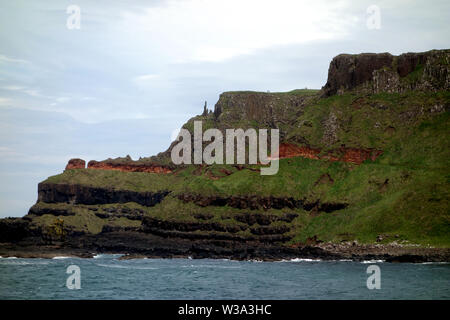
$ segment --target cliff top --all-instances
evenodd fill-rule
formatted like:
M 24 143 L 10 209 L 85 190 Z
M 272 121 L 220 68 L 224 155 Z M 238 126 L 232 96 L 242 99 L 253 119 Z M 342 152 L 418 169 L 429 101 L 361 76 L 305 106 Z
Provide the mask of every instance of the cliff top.
M 346 91 L 357 90 L 361 92 L 370 93 L 388 92 L 393 93 L 404 92 L 413 90 L 430 91 L 449 90 L 450 86 L 450 49 L 443 50 L 431 50 L 426 52 L 416 53 L 407 53 L 396 56 L 389 53 L 372 53 L 350 54 L 341 54 L 335 57 L 330 63 L 327 82 L 322 89 L 323 96 L 327 97 L 336 94 L 341 94 Z

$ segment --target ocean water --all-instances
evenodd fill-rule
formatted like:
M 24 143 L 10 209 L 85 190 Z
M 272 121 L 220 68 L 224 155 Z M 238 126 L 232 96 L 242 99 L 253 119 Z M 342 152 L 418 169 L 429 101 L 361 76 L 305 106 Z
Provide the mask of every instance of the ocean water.
M 450 263 L 410 264 L 394 264 L 375 261 L 365 263 L 348 261 L 314 261 L 297 259 L 279 262 L 238 261 L 203 259 L 146 259 L 118 260 L 119 255 L 99 255 L 92 259 L 70 258 L 38 259 L 0 258 L 0 299 L 450 299 Z M 368 276 L 367 267 L 374 264 L 380 267 L 380 289 L 369 290 L 366 285 Z M 81 289 L 68 289 L 66 283 L 71 274 L 66 274 L 67 268 L 72 265 L 79 266 Z

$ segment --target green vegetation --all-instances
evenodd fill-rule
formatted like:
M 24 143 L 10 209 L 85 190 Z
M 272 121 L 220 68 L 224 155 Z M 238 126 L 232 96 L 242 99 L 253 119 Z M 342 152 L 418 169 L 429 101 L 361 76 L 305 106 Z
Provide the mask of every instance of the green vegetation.
M 226 224 L 241 224 L 233 218 L 234 214 L 251 211 L 219 206 L 201 207 L 193 203 L 184 203 L 176 197 L 180 194 L 199 194 L 203 196 L 245 196 L 249 195 L 283 197 L 291 197 L 309 202 L 349 203 L 347 208 L 328 213 L 322 212 L 314 213 L 300 209 L 266 210 L 259 213 L 279 215 L 288 212 L 295 212 L 299 215 L 289 224 L 293 238 L 291 243 L 302 242 L 314 236 L 323 241 L 357 240 L 364 243 L 373 242 L 382 234 L 385 242 L 400 241 L 445 247 L 450 247 L 450 214 L 449 210 L 450 188 L 449 160 L 450 156 L 450 123 L 448 107 L 450 99 L 450 92 L 361 95 L 355 94 L 337 95 L 320 100 L 315 90 L 295 90 L 287 93 L 271 93 L 274 112 L 278 112 L 283 141 L 320 149 L 324 153 L 344 146 L 348 148 L 371 148 L 384 151 L 375 161 L 366 161 L 360 165 L 348 163 L 306 159 L 299 157 L 281 160 L 278 174 L 271 176 L 261 176 L 252 165 L 240 170 L 231 165 L 193 166 L 180 167 L 174 174 L 156 174 L 98 170 L 70 170 L 47 179 L 45 183 L 79 184 L 137 191 L 171 191 L 170 195 L 154 207 L 143 207 L 132 203 L 119 205 L 142 209 L 146 215 L 177 221 L 197 221 L 197 214 L 212 214 L 210 221 Z M 77 215 L 64 217 L 64 224 L 95 233 L 100 231 L 105 223 L 136 226 L 140 223 L 122 218 L 104 222 L 85 206 L 69 206 L 77 211 Z M 241 117 L 232 109 L 228 109 L 230 101 L 226 100 L 220 125 L 246 128 L 256 124 L 264 126 L 265 117 L 255 112 L 253 117 Z M 204 121 L 203 130 L 218 125 L 213 115 L 193 118 Z M 43 224 L 50 224 L 54 216 L 44 215 L 35 219 Z M 296 107 L 287 105 L 293 101 L 303 103 Z M 305 100 L 294 100 L 295 95 L 306 96 Z M 100 210 L 116 205 L 95 206 Z M 242 96 L 250 92 L 228 92 Z M 325 175 L 330 176 L 330 182 L 320 178 Z M 192 119 L 184 127 L 191 128 Z M 421 73 L 420 65 L 415 72 Z
M 97 212 L 104 212 L 105 209 L 113 207 L 115 208 L 119 207 L 135 208 L 140 206 L 134 203 L 130 203 L 121 205 L 94 205 L 90 206 L 84 205 L 70 205 L 63 203 L 47 203 L 39 202 L 35 205 L 41 209 L 56 210 L 67 209 L 74 214 L 72 215 L 55 217 L 53 214 L 45 214 L 33 217 L 33 221 L 39 226 L 45 227 L 49 225 L 49 232 L 52 234 L 61 229 L 66 231 L 68 230 L 86 232 L 95 234 L 101 232 L 104 225 L 128 227 L 136 227 L 140 226 L 140 221 L 136 220 L 131 220 L 124 217 L 116 217 L 113 215 L 107 219 L 98 217 L 94 214 Z M 59 223 L 55 230 L 55 220 Z

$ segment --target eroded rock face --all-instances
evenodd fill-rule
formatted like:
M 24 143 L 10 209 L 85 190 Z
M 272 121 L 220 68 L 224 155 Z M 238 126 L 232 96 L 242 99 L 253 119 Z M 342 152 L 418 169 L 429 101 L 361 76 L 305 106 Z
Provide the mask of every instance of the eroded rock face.
M 83 159 L 75 158 L 74 159 L 70 159 L 67 164 L 65 170 L 76 169 L 84 169 L 86 166 L 86 164 L 84 160 Z
M 336 150 L 332 150 L 324 155 L 321 155 L 321 150 L 308 147 L 304 146 L 298 146 L 293 144 L 285 143 L 281 143 L 280 146 L 280 159 L 285 158 L 300 157 L 319 160 L 320 159 L 332 161 L 339 161 L 351 163 L 356 164 L 360 164 L 366 160 L 370 160 L 374 161 L 379 156 L 383 153 L 381 150 L 357 148 L 350 148 L 342 147 Z
M 421 90 L 428 91 L 449 90 L 450 86 L 450 50 L 433 50 L 428 52 L 418 53 L 408 53 L 398 56 L 394 56 L 388 53 L 375 54 L 371 53 L 355 54 L 342 54 L 335 57 L 330 64 L 328 74 L 328 80 L 322 90 L 324 96 L 330 96 L 336 94 L 340 94 L 355 89 L 368 93 L 372 93 L 387 92 L 391 93 L 402 92 L 409 90 Z
M 110 159 L 102 161 L 98 161 L 92 160 L 88 162 L 87 168 L 92 169 L 111 170 L 115 170 L 125 172 L 138 172 L 157 173 L 161 173 L 165 174 L 173 172 L 173 168 L 168 167 L 170 166 L 165 166 L 152 163 L 145 163 L 138 161 L 134 161 L 130 158 L 119 158 L 117 159 Z M 86 163 L 83 159 L 75 158 L 74 159 L 70 159 L 65 168 L 65 170 L 78 169 L 86 169 Z
M 372 79 L 373 72 L 386 66 L 390 66 L 393 61 L 393 56 L 388 53 L 377 54 L 369 53 L 355 55 L 347 54 L 342 54 L 335 57 L 330 63 L 327 82 L 322 89 L 327 97 L 337 93 L 343 92 L 346 90 L 354 88 Z
M 24 219 L 20 218 L 6 218 L 4 219 L 0 219 L 0 242 L 13 242 L 18 241 L 22 239 L 27 236 L 34 235 L 30 227 L 30 222 Z
M 298 146 L 293 144 L 285 143 L 281 143 L 279 147 L 279 156 L 282 160 L 284 158 L 301 157 L 311 159 L 319 159 L 320 150 L 304 146 Z
M 143 232 L 165 237 L 198 240 L 200 239 L 205 240 L 243 242 L 254 241 L 268 243 L 289 241 L 293 235 L 286 235 L 291 229 L 285 225 L 271 226 L 255 226 L 251 227 L 247 225 L 232 225 L 215 222 L 199 222 L 177 221 L 162 220 L 157 218 L 147 216 L 143 219 L 142 226 Z M 237 232 L 246 230 L 249 229 L 251 235 L 236 234 Z
M 218 196 L 204 196 L 200 194 L 190 194 L 186 193 L 178 195 L 178 199 L 186 203 L 191 202 L 201 207 L 214 206 L 228 206 L 239 209 L 261 210 L 261 209 L 265 210 L 273 208 L 276 209 L 291 208 L 289 209 L 301 208 L 307 211 L 315 210 L 329 212 L 346 208 L 349 204 L 345 203 L 331 203 L 307 202 L 302 199 L 296 199 L 292 197 L 279 197 L 269 196 L 265 197 L 255 196 L 230 196 L 226 197 Z
M 84 204 L 88 205 L 99 204 L 120 203 L 135 202 L 144 206 L 153 206 L 162 201 L 169 191 L 149 192 L 140 192 L 128 190 L 116 190 L 112 188 L 102 187 L 104 188 L 73 184 L 63 184 L 41 183 L 38 186 L 38 201 L 50 203 L 63 203 Z
M 217 128 L 221 130 L 232 128 L 237 128 L 234 124 L 239 123 L 243 129 L 254 127 L 256 122 L 262 128 L 279 128 L 281 139 L 285 133 L 282 128 L 286 121 L 294 113 L 301 112 L 315 94 L 308 95 L 308 94 L 303 95 L 291 94 L 287 93 L 282 96 L 268 92 L 225 92 L 220 95 L 218 102 L 216 103 L 214 112 Z
M 104 161 L 99 162 L 94 160 L 90 160 L 88 164 L 88 168 L 91 169 L 114 170 L 126 172 L 136 172 L 159 173 L 172 173 L 172 169 L 162 166 L 154 164 L 144 164 L 136 162 L 131 161 L 127 163 L 116 163 L 112 162 Z

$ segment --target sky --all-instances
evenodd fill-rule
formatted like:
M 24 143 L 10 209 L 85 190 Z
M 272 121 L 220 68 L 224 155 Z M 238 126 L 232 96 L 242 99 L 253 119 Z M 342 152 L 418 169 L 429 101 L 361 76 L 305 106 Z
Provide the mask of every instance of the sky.
M 329 61 L 339 53 L 388 52 L 395 54 L 450 48 L 450 2 L 403 0 L 378 1 L 222 0 L 88 1 L 82 0 L 28 1 L 18 0 L 12 1 L 0 0 L 0 217 L 25 215 L 37 199 L 37 184 L 52 175 L 61 173 L 70 158 L 78 157 L 90 161 L 129 155 L 134 159 L 156 154 L 167 149 L 176 130 L 191 117 L 203 112 L 204 100 L 212 110 L 221 92 L 234 90 L 285 91 L 301 88 L 320 88 L 326 83 Z M 79 9 L 79 20 L 75 14 Z

